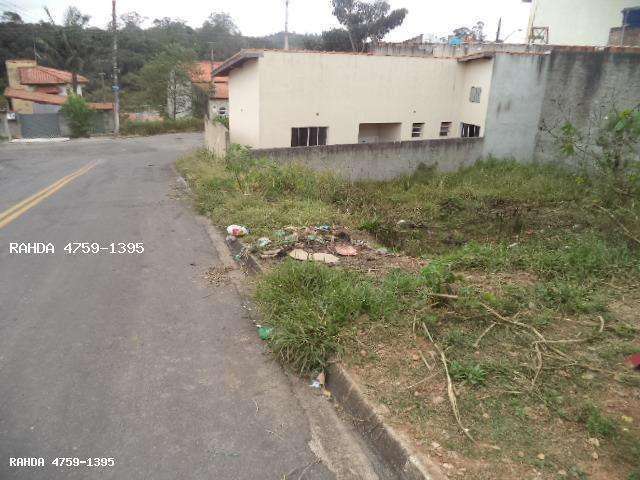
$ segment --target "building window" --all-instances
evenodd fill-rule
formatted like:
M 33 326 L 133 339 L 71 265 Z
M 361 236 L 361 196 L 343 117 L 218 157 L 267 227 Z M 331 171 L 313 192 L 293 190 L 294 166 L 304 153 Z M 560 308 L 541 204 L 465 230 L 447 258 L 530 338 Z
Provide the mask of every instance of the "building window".
M 295 128 L 295 127 L 291 129 L 291 147 L 326 145 L 327 137 L 327 127 L 301 127 Z
M 227 108 L 224 106 L 222 106 L 218 108 L 218 115 L 221 116 L 226 116 L 227 114 Z
M 424 123 L 413 123 L 412 126 L 412 138 L 421 138 L 423 134 L 423 131 Z
M 480 137 L 480 133 L 481 127 L 477 125 L 462 123 L 461 126 L 461 137 L 466 138 L 471 138 Z
M 481 87 L 471 87 L 470 96 L 469 98 L 470 102 L 475 103 L 480 103 L 481 93 L 482 90 Z
M 441 123 L 440 132 L 440 136 L 442 137 L 446 137 L 449 135 L 452 123 L 453 122 L 443 122 Z

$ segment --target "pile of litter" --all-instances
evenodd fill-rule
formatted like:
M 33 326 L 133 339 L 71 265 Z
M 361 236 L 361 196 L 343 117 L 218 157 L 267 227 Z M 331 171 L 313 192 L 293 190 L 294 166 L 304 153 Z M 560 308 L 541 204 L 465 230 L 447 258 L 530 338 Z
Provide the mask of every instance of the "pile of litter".
M 339 265 L 367 273 L 377 275 L 396 268 L 412 271 L 420 271 L 429 261 L 410 257 L 390 251 L 386 248 L 377 246 L 366 233 L 361 232 L 353 233 L 346 227 L 339 225 L 320 225 L 303 227 L 288 226 L 276 231 L 270 237 L 261 237 L 251 243 L 244 243 L 242 253 L 236 255 L 237 259 L 249 253 L 253 254 L 267 266 L 271 263 L 290 258 L 300 261 L 311 261 L 325 264 L 330 266 Z M 244 237 L 250 233 L 250 229 L 241 225 L 231 225 L 227 228 L 228 240 L 234 242 L 240 237 Z

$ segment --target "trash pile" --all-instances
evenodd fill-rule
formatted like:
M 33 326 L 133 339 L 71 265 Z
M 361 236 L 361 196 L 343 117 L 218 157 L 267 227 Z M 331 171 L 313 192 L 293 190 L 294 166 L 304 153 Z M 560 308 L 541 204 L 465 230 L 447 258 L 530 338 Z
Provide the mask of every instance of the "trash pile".
M 377 248 L 372 246 L 366 240 L 354 239 L 347 229 L 343 226 L 322 225 L 303 227 L 288 226 L 273 233 L 273 238 L 261 237 L 251 244 L 246 245 L 247 250 L 264 260 L 277 259 L 288 257 L 301 261 L 312 261 L 332 265 L 337 265 L 350 258 L 359 257 L 366 261 L 372 256 L 378 257 L 393 257 L 398 255 L 390 252 L 385 248 Z M 226 229 L 230 236 L 237 237 L 243 237 L 250 232 L 249 228 L 239 225 L 231 225 Z

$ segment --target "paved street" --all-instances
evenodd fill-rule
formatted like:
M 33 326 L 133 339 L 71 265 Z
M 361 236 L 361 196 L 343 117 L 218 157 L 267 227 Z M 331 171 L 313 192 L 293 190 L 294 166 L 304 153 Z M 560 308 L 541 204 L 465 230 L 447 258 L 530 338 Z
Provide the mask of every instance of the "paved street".
M 308 444 L 312 437 L 308 419 L 281 369 L 265 355 L 236 290 L 230 283 L 216 286 L 206 280 L 207 269 L 222 265 L 207 233 L 186 202 L 177 198 L 176 177 L 172 165 L 179 155 L 201 145 L 200 134 L 179 134 L 135 139 L 97 139 L 42 145 L 0 145 L 0 213 L 86 165 L 94 165 L 0 228 L 0 479 L 231 479 L 334 478 L 324 464 L 317 461 Z M 63 249 L 68 242 L 96 242 L 107 248 L 112 242 L 143 242 L 143 254 L 65 254 Z M 114 467 L 56 467 L 49 464 L 55 457 L 114 457 Z M 52 242 L 56 254 L 10 254 L 10 242 Z M 46 467 L 10 467 L 9 457 L 44 457 Z

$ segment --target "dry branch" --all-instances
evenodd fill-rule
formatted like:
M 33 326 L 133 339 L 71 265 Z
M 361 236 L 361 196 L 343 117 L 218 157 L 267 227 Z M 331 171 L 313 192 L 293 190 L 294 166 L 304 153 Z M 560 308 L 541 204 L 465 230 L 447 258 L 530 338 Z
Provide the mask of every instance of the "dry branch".
M 431 342 L 440 355 L 441 361 L 442 361 L 447 379 L 447 388 L 449 400 L 456 420 L 458 425 L 466 437 L 470 439 L 472 442 L 476 443 L 474 439 L 469 432 L 468 429 L 463 426 L 457 405 L 457 401 L 452 382 L 448 369 L 446 357 L 444 353 L 437 343 L 433 339 L 425 323 L 422 323 L 423 329 Z

